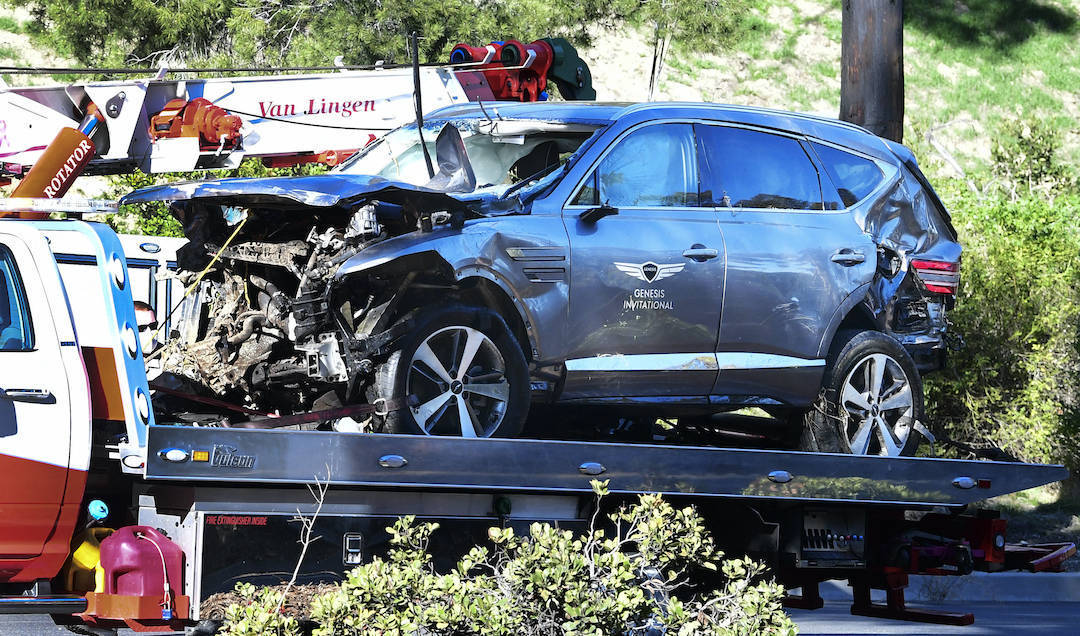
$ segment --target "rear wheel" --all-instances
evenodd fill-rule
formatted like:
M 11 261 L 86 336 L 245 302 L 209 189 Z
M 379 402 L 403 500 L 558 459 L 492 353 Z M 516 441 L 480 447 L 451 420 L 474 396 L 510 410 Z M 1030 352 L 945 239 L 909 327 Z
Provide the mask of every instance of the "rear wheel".
M 923 436 L 915 430 L 915 424 L 924 418 L 923 394 L 921 380 L 913 361 L 901 345 L 892 338 L 880 332 L 867 330 L 839 332 L 827 362 L 821 398 L 802 417 L 801 450 L 892 456 L 909 456 L 916 452 Z
M 522 350 L 501 316 L 486 308 L 452 305 L 420 309 L 404 319 L 412 321 L 413 327 L 401 342 L 402 347 L 377 369 L 374 396 L 390 400 L 396 398 L 407 405 L 384 416 L 384 430 L 388 432 L 469 437 L 502 437 L 515 435 L 520 431 L 528 411 L 530 394 L 527 365 Z

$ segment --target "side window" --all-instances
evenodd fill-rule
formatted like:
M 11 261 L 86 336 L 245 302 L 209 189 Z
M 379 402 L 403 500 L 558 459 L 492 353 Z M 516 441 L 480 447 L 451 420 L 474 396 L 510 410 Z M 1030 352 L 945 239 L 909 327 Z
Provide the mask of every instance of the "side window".
M 689 124 L 672 123 L 652 125 L 635 130 L 619 141 L 603 160 L 574 200 L 575 204 L 608 204 L 614 207 L 693 207 L 698 205 L 698 172 L 693 127 Z
M 24 351 L 33 349 L 33 339 L 31 325 L 25 295 L 13 255 L 7 247 L 0 245 L 0 350 L 13 351 Z
M 811 210 L 823 210 L 821 189 L 816 168 L 797 139 L 752 130 L 714 125 L 697 125 L 696 129 L 699 138 L 702 169 L 702 204 L 721 207 Z
M 596 170 L 588 178 L 582 186 L 578 194 L 571 203 L 574 205 L 590 205 L 594 206 L 599 204 L 596 185 Z
M 863 199 L 879 186 L 883 178 L 882 172 L 874 162 L 835 148 L 816 143 L 812 143 L 846 208 Z

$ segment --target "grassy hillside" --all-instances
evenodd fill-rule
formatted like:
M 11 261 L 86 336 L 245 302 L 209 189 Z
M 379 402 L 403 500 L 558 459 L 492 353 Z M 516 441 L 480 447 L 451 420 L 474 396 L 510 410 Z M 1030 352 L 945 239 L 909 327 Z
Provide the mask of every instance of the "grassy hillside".
M 52 51 L 44 44 L 40 35 L 33 33 L 31 14 L 23 8 L 15 9 L 5 6 L 0 6 L 0 66 L 39 67 L 62 67 L 75 66 L 71 61 Z M 76 76 L 54 75 L 16 75 L 5 73 L 0 76 L 6 84 L 16 86 L 39 85 L 76 81 Z
M 1050 122 L 1061 134 L 1063 160 L 1080 166 L 1080 1 L 996 0 L 905 0 L 904 50 L 906 105 L 905 143 L 914 148 L 933 179 L 958 175 L 945 162 L 941 150 L 954 155 L 961 170 L 976 171 L 988 166 L 993 141 L 1003 119 L 1024 115 Z M 686 51 L 674 46 L 660 84 L 659 99 L 700 100 L 775 107 L 835 117 L 839 110 L 841 12 L 839 0 L 769 0 L 753 10 L 744 39 L 725 51 Z M 643 34 L 630 33 L 603 37 L 583 55 L 592 65 L 600 99 L 637 100 L 646 98 L 650 49 Z M 928 143 L 928 135 L 940 146 L 941 152 Z

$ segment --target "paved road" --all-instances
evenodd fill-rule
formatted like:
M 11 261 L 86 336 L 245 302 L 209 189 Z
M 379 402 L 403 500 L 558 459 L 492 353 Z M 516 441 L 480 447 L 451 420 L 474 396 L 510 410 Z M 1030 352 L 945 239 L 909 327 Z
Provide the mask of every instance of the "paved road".
M 977 620 L 972 626 L 958 627 L 892 621 L 850 616 L 848 603 L 832 602 L 822 609 L 814 611 L 790 610 L 800 629 L 801 634 L 814 635 L 896 634 L 918 636 L 961 634 L 965 636 L 987 636 L 1023 634 L 1076 634 L 1080 623 L 1080 603 L 948 603 L 931 606 L 936 609 L 955 612 L 973 611 Z M 53 625 L 47 617 L 25 616 L 0 616 L 0 633 L 4 636 L 55 636 L 71 633 Z
M 975 624 L 968 626 L 950 626 L 894 621 L 851 616 L 849 603 L 833 601 L 820 610 L 788 610 L 804 635 L 835 635 L 882 634 L 926 635 L 962 634 L 968 636 L 1010 635 L 1017 634 L 1080 634 L 1080 602 L 1070 603 L 946 603 L 923 606 L 929 609 L 953 612 L 972 612 L 975 616 Z M 917 603 L 908 607 L 920 607 Z

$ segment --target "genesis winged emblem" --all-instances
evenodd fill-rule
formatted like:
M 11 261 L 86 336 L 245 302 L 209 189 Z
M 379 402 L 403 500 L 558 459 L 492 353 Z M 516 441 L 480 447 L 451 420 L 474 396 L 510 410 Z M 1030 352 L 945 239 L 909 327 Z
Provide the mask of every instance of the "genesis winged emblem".
M 659 264 L 650 261 L 641 264 L 621 262 L 613 262 L 618 270 L 634 278 L 650 283 L 664 279 L 674 275 L 683 270 L 685 264 L 681 263 L 669 264 Z

